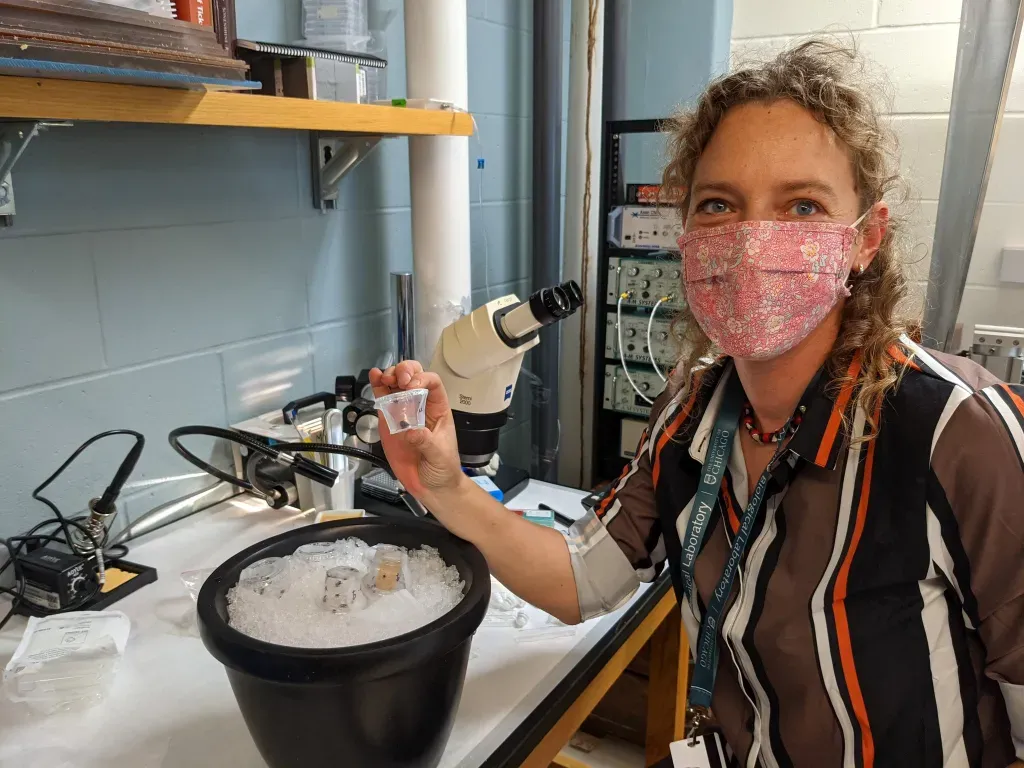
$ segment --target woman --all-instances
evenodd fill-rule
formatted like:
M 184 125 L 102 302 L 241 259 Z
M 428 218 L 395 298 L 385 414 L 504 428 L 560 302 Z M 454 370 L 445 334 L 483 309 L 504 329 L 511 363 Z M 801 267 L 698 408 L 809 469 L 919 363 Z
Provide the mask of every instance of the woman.
M 600 506 L 577 524 L 567 538 L 519 519 L 473 485 L 460 472 L 451 412 L 438 378 L 411 361 L 371 377 L 378 392 L 427 386 L 429 429 L 385 438 L 385 450 L 401 481 L 453 532 L 479 546 L 497 577 L 525 599 L 567 622 L 585 620 L 613 608 L 668 563 L 696 661 L 690 705 L 709 705 L 742 766 L 1007 766 L 1024 755 L 1024 388 L 1007 386 L 967 360 L 927 351 L 907 337 L 912 325 L 898 313 L 908 289 L 900 261 L 900 226 L 885 202 L 898 184 L 893 140 L 867 93 L 849 79 L 857 61 L 850 51 L 810 41 L 756 68 L 743 69 L 713 81 L 696 105 L 669 125 L 671 157 L 662 188 L 682 190 L 684 285 L 689 306 L 679 320 L 687 350 L 671 388 L 657 400 L 636 456 Z M 721 355 L 712 366 L 697 366 L 709 353 Z

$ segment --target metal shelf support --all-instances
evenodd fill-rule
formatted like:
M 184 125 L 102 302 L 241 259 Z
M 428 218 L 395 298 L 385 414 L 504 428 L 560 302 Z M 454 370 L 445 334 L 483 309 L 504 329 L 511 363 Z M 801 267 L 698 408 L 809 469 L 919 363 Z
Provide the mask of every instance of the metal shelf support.
M 333 135 L 315 131 L 310 133 L 313 191 L 313 206 L 322 211 L 337 209 L 338 187 L 341 179 L 350 172 L 371 153 L 381 140 L 381 136 L 365 136 Z
M 67 122 L 45 122 L 39 121 L 17 122 L 0 122 L 0 227 L 12 225 L 15 212 L 14 190 L 11 172 L 29 144 L 40 132 L 50 127 L 59 127 L 72 125 Z

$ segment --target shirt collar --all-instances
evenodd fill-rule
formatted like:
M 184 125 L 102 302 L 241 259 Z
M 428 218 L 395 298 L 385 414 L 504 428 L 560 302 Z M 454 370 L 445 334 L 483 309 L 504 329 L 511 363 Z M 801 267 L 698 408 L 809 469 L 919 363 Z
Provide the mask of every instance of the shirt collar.
M 849 401 L 850 394 L 845 387 L 838 398 L 831 394 L 830 379 L 823 365 L 809 384 L 800 402 L 806 407 L 801 425 L 787 447 L 787 451 L 817 466 L 831 470 L 836 466 L 841 445 L 842 413 Z M 718 415 L 728 379 L 736 374 L 733 362 L 729 360 L 717 382 L 704 410 L 701 420 L 694 432 L 689 448 L 690 457 L 703 464 L 705 458 L 710 435 Z
M 703 464 L 705 458 L 710 435 L 717 417 L 726 388 L 726 384 L 730 377 L 736 375 L 733 364 L 730 359 L 725 365 L 706 404 L 702 417 L 693 434 L 689 448 L 690 457 Z

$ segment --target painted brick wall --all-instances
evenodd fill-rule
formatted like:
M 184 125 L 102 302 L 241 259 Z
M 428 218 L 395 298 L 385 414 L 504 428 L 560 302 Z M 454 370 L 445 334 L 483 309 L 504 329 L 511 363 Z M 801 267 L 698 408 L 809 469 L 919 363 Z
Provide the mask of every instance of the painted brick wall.
M 19 212 L 15 227 L 0 234 L 0 536 L 22 531 L 45 514 L 29 494 L 84 438 L 108 428 L 129 427 L 144 432 L 149 442 L 123 507 L 131 518 L 160 502 L 209 483 L 169 450 L 165 438 L 170 428 L 187 423 L 227 424 L 279 406 L 298 395 L 332 387 L 335 375 L 371 365 L 388 344 L 389 271 L 411 267 L 407 140 L 388 139 L 344 182 L 340 211 L 322 216 L 311 207 L 307 134 L 255 130 L 83 125 L 49 132 L 31 146 L 13 174 Z M 470 109 L 475 112 L 481 139 L 471 139 L 473 300 L 528 290 L 530 193 L 529 156 L 531 5 L 517 0 L 469 0 Z M 71 469 L 50 495 L 68 514 L 79 511 L 112 474 L 122 447 L 100 444 Z M 241 33 L 255 37 L 293 39 L 292 1 L 262 0 L 247 7 Z M 395 96 L 406 89 L 401 0 L 380 0 L 400 13 L 389 29 L 389 90 Z M 521 403 L 505 438 L 508 455 L 528 467 L 529 403 Z M 475 158 L 484 155 L 486 170 L 477 172 Z
M 647 119 L 668 117 L 681 105 L 691 104 L 704 89 L 710 76 L 727 70 L 729 62 L 729 29 L 732 2 L 697 0 L 628 0 L 626 42 L 625 78 L 628 85 L 624 97 L 624 119 Z M 620 145 L 625 183 L 659 183 L 667 159 L 664 137 L 657 134 L 626 135 Z
M 886 71 L 896 91 L 891 116 L 902 143 L 904 169 L 915 201 L 913 270 L 922 282 L 927 276 L 938 200 L 956 52 L 961 4 L 958 0 L 830 0 L 814 3 L 789 0 L 767 3 L 756 0 L 735 0 L 732 32 L 734 58 L 754 57 L 806 34 L 822 30 L 853 33 L 863 53 Z M 1024 58 L 1018 57 L 959 318 L 968 333 L 975 322 L 1024 327 L 1024 286 L 998 282 L 1001 248 L 1024 245 L 1024 182 L 1019 171 L 1024 160 Z M 916 286 L 923 296 L 924 282 Z

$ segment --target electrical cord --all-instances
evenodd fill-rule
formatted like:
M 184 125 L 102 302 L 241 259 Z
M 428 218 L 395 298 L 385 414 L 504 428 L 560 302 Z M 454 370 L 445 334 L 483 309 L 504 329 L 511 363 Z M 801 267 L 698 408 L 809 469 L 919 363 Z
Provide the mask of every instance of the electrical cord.
M 657 363 L 652 342 L 652 328 L 656 313 L 659 307 L 666 301 L 668 297 L 661 297 L 653 307 L 647 325 L 646 340 L 649 357 L 655 372 L 663 382 L 667 382 L 667 379 L 660 369 Z
M 62 529 L 70 546 L 72 541 L 66 525 L 67 521 L 58 507 L 49 499 L 40 494 L 52 483 L 86 450 L 92 445 L 101 440 L 112 436 L 127 435 L 135 438 L 135 443 L 119 467 L 112 481 L 108 485 L 100 499 L 90 504 L 93 509 L 103 515 L 107 514 L 134 468 L 145 444 L 145 437 L 134 430 L 111 430 L 95 435 L 84 442 L 63 462 L 58 469 L 33 490 L 32 498 L 44 504 L 52 510 Z
M 25 598 L 26 582 L 20 558 L 26 549 L 35 549 L 56 542 L 66 546 L 77 555 L 97 561 L 97 578 L 91 590 L 63 609 L 40 611 L 48 615 L 79 609 L 90 601 L 101 591 L 105 578 L 106 562 L 120 560 L 128 554 L 128 548 L 122 544 L 106 549 L 108 533 L 105 527 L 96 524 L 94 520 L 108 517 L 118 496 L 138 462 L 145 444 L 145 437 L 136 431 L 117 429 L 97 434 L 85 441 L 47 478 L 32 493 L 32 498 L 47 506 L 55 516 L 39 523 L 26 533 L 0 540 L 8 552 L 8 560 L 0 568 L 0 578 L 10 567 L 14 574 L 14 587 L 0 587 L 0 593 L 11 595 L 12 601 L 7 613 L 0 621 L 0 630 L 8 623 Z M 53 501 L 41 494 L 86 450 L 102 439 L 123 435 L 134 437 L 135 442 L 122 461 L 113 478 L 99 498 L 89 502 L 92 514 L 67 518 Z M 56 530 L 40 534 L 43 528 L 55 526 Z M 77 541 L 73 531 L 79 535 Z
M 256 491 L 251 483 L 246 480 L 224 471 L 201 459 L 186 449 L 180 442 L 180 438 L 189 435 L 200 435 L 224 439 L 242 445 L 274 459 L 274 455 L 265 451 L 266 445 L 238 431 L 224 428 L 194 425 L 182 427 L 172 430 L 169 434 L 168 439 L 172 449 L 188 462 L 194 466 L 220 480 L 249 491 Z
M 7 624 L 14 614 L 16 608 L 24 598 L 26 585 L 22 568 L 17 556 L 18 552 L 8 539 L 0 539 L 0 543 L 4 545 L 8 553 L 8 559 L 1 570 L 5 570 L 9 565 L 13 565 L 15 589 L 0 586 L 0 592 L 11 595 L 12 599 L 11 606 L 4 618 L 0 620 L 0 631 Z
M 250 458 L 246 465 L 245 475 L 246 479 L 257 493 L 265 497 L 271 493 L 271 489 L 265 488 L 260 484 L 257 472 L 260 464 L 266 461 L 266 457 L 261 454 Z
M 367 451 L 353 447 L 326 443 L 315 442 L 311 443 L 284 443 L 274 446 L 282 451 L 314 451 L 342 455 L 364 460 L 371 464 L 380 468 L 398 481 L 387 460 Z M 428 511 L 414 496 L 403 489 L 398 493 L 403 502 L 416 517 L 427 517 Z
M 626 293 L 621 293 L 618 299 L 617 306 L 617 334 L 619 350 L 619 354 L 621 365 L 627 379 L 637 396 L 650 405 L 654 405 L 652 400 L 638 388 L 629 371 L 624 355 L 624 347 L 622 325 L 622 302 L 629 295 Z
M 319 442 L 311 442 L 307 443 L 278 443 L 274 447 L 283 452 L 293 453 L 298 452 L 321 452 L 347 456 L 366 461 L 386 471 L 393 476 L 390 466 L 387 461 L 372 453 L 355 447 Z
M 171 447 L 190 464 L 219 479 L 261 496 L 265 495 L 250 482 L 211 465 L 186 449 L 181 443 L 181 438 L 192 435 L 200 435 L 223 439 L 246 447 L 276 462 L 292 466 L 297 473 L 317 482 L 330 486 L 337 480 L 338 472 L 300 455 L 292 455 L 319 451 L 341 454 L 364 460 L 372 464 L 388 469 L 386 462 L 373 454 L 353 447 L 332 445 L 327 443 L 276 443 L 272 445 L 264 443 L 245 433 L 234 429 L 200 425 L 178 427 L 170 432 L 168 438 Z
M 8 551 L 9 559 L 0 569 L 1 576 L 9 567 L 13 567 L 15 588 L 0 587 L 0 592 L 11 595 L 12 603 L 6 615 L 0 621 L 0 631 L 7 624 L 23 601 L 27 585 L 20 559 L 24 547 L 30 544 L 35 548 L 41 547 L 54 542 L 62 543 L 73 548 L 66 538 L 63 525 L 60 530 L 43 535 L 36 532 L 44 526 L 61 524 L 57 519 L 49 519 L 37 525 L 26 534 L 0 539 Z M 42 614 L 50 615 L 77 610 L 92 600 L 103 587 L 98 580 L 93 583 L 92 589 L 70 604 L 60 609 L 39 609 Z M 76 519 L 64 519 L 64 525 L 75 528 L 92 542 L 98 552 L 102 552 L 102 546 L 89 529 Z
M 330 487 L 337 481 L 337 471 L 317 463 L 299 454 L 314 452 L 337 454 L 363 460 L 384 470 L 394 478 L 394 474 L 386 460 L 372 453 L 354 447 L 316 442 L 276 443 L 271 446 L 237 430 L 199 425 L 178 427 L 169 433 L 168 440 L 173 449 L 192 465 L 214 476 L 266 499 L 266 495 L 247 480 L 229 474 L 209 464 L 187 450 L 180 442 L 180 438 L 191 435 L 202 435 L 224 439 L 247 447 L 278 463 L 292 466 L 296 473 Z M 410 493 L 402 491 L 402 500 L 416 516 L 425 516 L 428 512 Z

